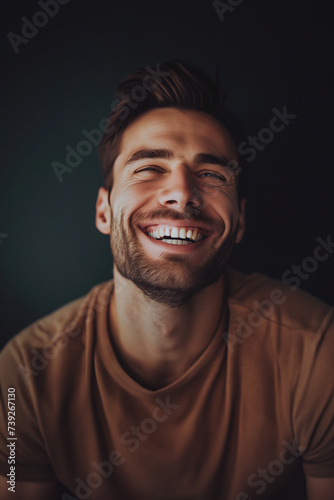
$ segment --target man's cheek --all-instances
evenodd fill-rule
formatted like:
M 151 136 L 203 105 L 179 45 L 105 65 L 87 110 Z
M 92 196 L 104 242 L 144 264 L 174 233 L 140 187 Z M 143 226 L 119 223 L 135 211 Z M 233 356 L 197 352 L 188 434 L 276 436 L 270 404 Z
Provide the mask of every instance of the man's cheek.
M 225 237 L 229 236 L 236 228 L 238 225 L 239 217 L 239 213 L 238 206 L 233 206 L 231 205 L 227 211 L 225 206 L 225 210 L 221 213 L 221 217 L 222 219 L 224 224 L 223 235 Z
M 219 201 L 219 197 L 222 196 L 218 188 L 213 186 L 205 185 L 200 189 L 196 187 L 193 187 L 193 194 L 198 197 L 202 199 L 202 209 L 209 205 L 215 205 L 216 202 Z
M 115 218 L 119 217 L 122 210 L 122 205 L 123 207 L 126 202 L 125 197 L 120 195 L 111 198 L 111 208 Z

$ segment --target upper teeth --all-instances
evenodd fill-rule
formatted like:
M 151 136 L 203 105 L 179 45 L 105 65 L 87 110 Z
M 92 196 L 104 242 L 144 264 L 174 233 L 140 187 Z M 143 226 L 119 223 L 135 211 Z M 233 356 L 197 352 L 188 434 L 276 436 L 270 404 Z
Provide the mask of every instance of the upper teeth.
M 149 236 L 154 237 L 152 238 L 158 239 L 162 238 L 166 236 L 173 238 L 190 239 L 194 241 L 199 241 L 205 237 L 196 229 L 193 230 L 184 228 L 171 227 L 163 226 L 159 226 L 154 230 L 148 232 Z

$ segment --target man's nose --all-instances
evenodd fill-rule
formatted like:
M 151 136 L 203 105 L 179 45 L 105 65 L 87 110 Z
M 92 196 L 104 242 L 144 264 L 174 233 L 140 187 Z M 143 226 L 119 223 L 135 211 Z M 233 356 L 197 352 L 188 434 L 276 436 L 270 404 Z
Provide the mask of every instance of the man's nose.
M 172 172 L 170 174 L 166 180 L 164 185 L 159 194 L 159 202 L 165 206 L 171 206 L 175 209 L 183 210 L 187 208 L 201 208 L 203 203 L 203 199 L 200 191 L 196 184 L 194 173 L 190 171 L 189 167 L 185 165 L 180 165 Z

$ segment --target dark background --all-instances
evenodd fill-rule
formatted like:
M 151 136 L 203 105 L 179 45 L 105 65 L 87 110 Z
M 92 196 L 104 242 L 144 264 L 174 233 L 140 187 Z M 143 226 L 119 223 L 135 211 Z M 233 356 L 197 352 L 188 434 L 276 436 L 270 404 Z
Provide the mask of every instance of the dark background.
M 0 4 L 2 55 L 2 132 L 0 214 L 1 344 L 34 320 L 88 291 L 93 284 L 112 278 L 112 264 L 108 237 L 101 235 L 94 227 L 94 206 L 101 177 L 95 148 L 76 168 L 59 182 L 51 166 L 52 161 L 64 163 L 67 144 L 74 148 L 84 137 L 81 130 L 97 128 L 101 119 L 108 116 L 116 85 L 128 73 L 139 65 L 152 65 L 175 57 L 196 63 L 214 77 L 217 65 L 220 69 L 221 85 L 226 88 L 227 107 L 239 116 L 248 134 L 255 135 L 270 122 L 274 108 L 298 115 L 250 164 L 247 230 L 244 240 L 233 257 L 233 266 L 244 272 L 258 271 L 279 279 L 285 271 L 313 255 L 317 237 L 327 238 L 333 232 L 333 79 L 333 12 L 332 1 L 244 0 L 220 19 L 211 1 L 113 2 L 71 0 L 25 44 L 20 44 L 16 55 L 7 36 L 9 31 L 22 36 L 23 16 L 31 20 L 36 12 L 42 10 L 36 1 L 22 2 L 2 0 Z M 301 287 L 333 305 L 334 254 L 301 282 Z

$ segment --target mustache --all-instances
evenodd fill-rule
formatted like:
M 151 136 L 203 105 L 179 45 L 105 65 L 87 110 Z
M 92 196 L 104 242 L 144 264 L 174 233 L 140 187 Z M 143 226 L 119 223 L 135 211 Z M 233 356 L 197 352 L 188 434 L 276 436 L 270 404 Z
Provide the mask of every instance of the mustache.
M 182 213 L 171 209 L 161 208 L 162 209 L 157 209 L 150 212 L 143 212 L 139 214 L 135 213 L 130 217 L 130 224 L 138 225 L 144 221 L 151 220 L 155 222 L 166 219 L 178 221 L 179 220 L 185 220 L 191 223 L 201 223 L 216 231 L 221 232 L 224 230 L 224 225 L 223 221 L 217 221 L 197 210 L 198 209 L 192 209 L 190 208 Z M 196 210 L 197 213 L 194 213 L 194 210 Z

